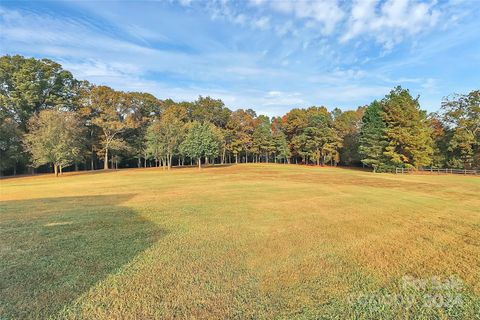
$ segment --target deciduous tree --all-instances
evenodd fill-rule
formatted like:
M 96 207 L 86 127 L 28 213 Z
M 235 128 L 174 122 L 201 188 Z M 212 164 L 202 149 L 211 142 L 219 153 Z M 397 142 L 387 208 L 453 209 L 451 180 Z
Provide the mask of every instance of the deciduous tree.
M 83 146 L 82 140 L 84 128 L 78 118 L 73 112 L 54 110 L 43 110 L 38 115 L 34 115 L 29 122 L 29 133 L 26 134 L 24 142 L 27 150 L 31 154 L 33 165 L 38 166 L 49 163 L 53 165 L 54 170 L 56 177 L 63 168 L 70 165 L 76 161 L 81 154 L 81 150 Z
M 202 123 L 195 121 L 191 124 L 185 139 L 181 145 L 182 153 L 193 159 L 196 159 L 198 164 L 198 168 L 201 169 L 201 157 L 212 157 L 218 155 L 219 149 L 218 140 L 215 134 L 212 124 L 208 123 Z

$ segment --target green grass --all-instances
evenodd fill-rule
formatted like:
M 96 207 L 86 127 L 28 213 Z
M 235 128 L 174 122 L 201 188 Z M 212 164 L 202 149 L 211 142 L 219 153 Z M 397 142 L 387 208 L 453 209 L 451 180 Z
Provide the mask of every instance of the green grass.
M 175 169 L 169 172 L 154 168 L 64 175 L 59 178 L 48 176 L 29 177 L 1 180 L 0 196 L 0 319 L 56 318 L 85 319 L 215 318 L 348 319 L 472 319 L 480 315 L 480 178 L 448 175 L 405 175 L 375 174 L 348 169 L 254 164 L 203 169 Z M 421 286 L 401 285 L 405 276 L 424 282 Z M 448 277 L 455 277 L 461 285 L 446 288 Z M 431 297 L 443 299 L 443 304 L 429 305 Z M 442 288 L 432 285 L 436 280 L 442 284 Z

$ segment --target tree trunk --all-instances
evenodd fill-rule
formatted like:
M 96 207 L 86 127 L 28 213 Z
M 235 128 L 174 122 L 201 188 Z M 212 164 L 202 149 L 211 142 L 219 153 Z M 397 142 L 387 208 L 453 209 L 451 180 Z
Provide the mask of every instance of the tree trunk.
M 58 166 L 55 164 L 53 164 L 55 177 L 58 177 Z
M 199 156 L 198 161 L 198 169 L 201 170 L 201 159 Z
M 63 166 L 60 165 L 59 168 L 59 172 L 62 176 L 63 172 Z
M 94 151 L 93 146 L 92 144 L 92 148 L 91 152 L 92 152 L 90 161 L 91 163 L 91 170 L 95 170 L 94 161 Z
M 105 153 L 104 166 L 104 170 L 108 170 L 109 169 L 109 165 L 108 164 L 109 160 L 108 149 L 105 149 Z

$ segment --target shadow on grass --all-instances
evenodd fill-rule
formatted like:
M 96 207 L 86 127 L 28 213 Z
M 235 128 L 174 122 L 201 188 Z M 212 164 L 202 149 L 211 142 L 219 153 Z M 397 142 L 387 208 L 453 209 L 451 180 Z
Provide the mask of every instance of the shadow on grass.
M 129 208 L 119 205 L 128 199 L 133 195 L 112 195 L 110 196 L 70 197 L 0 202 L 0 319 L 46 318 L 55 314 L 109 274 L 116 271 L 158 240 L 166 233 L 153 223 L 141 217 Z

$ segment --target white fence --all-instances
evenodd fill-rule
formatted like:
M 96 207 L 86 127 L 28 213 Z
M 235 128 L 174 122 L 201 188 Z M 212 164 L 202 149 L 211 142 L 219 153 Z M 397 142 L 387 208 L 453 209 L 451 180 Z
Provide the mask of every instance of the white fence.
M 434 174 L 453 174 L 474 175 L 478 175 L 480 174 L 480 170 L 457 169 L 447 168 L 421 168 L 417 169 L 413 168 L 395 168 L 395 173 L 398 174 L 404 174 L 409 173 L 422 172 Z

